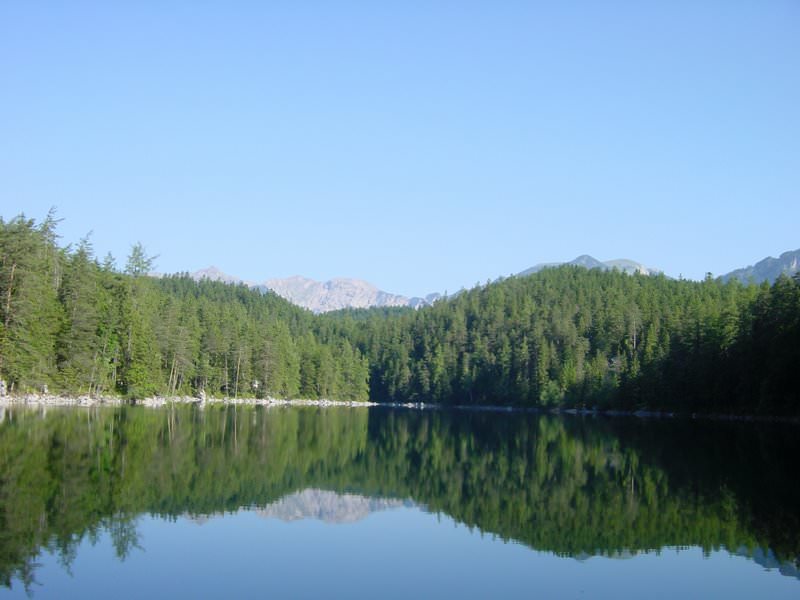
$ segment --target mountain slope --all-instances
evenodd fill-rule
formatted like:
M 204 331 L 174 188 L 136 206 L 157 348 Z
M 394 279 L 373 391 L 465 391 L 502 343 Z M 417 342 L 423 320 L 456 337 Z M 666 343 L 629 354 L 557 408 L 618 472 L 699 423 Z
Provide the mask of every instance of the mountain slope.
M 210 267 L 196 271 L 191 274 L 192 279 L 198 281 L 204 279 L 212 281 L 217 281 L 229 284 L 235 284 L 244 283 L 249 286 L 256 286 L 253 282 L 246 281 L 234 276 L 225 273 L 215 266 L 210 266 Z
M 748 283 L 752 281 L 757 284 L 765 282 L 773 283 L 781 274 L 794 275 L 800 271 L 800 249 L 796 250 L 784 252 L 778 258 L 768 257 L 758 262 L 754 265 L 738 269 L 721 276 L 722 281 L 728 281 L 732 279 L 737 279 L 743 283 Z
M 582 255 L 566 263 L 540 263 L 519 273 L 518 276 L 525 276 L 537 273 L 544 269 L 560 266 L 564 264 L 579 266 L 589 269 L 614 270 L 615 269 L 629 274 L 638 273 L 645 275 L 652 275 L 661 273 L 660 270 L 647 267 L 640 263 L 627 259 L 617 259 L 606 261 L 600 261 L 589 255 Z
M 247 281 L 225 273 L 216 267 L 212 266 L 192 273 L 191 277 L 196 280 L 205 279 L 235 284 L 244 283 L 250 287 L 264 291 L 270 290 L 293 303 L 317 313 L 328 312 L 347 308 L 390 307 L 407 306 L 416 308 L 432 304 L 439 298 L 440 294 L 429 294 L 423 298 L 415 297 L 411 298 L 383 291 L 370 283 L 359 279 L 347 278 L 336 278 L 323 282 L 300 276 L 269 279 L 261 283 Z
M 357 279 L 337 278 L 324 282 L 298 276 L 288 278 L 267 280 L 259 287 L 269 289 L 281 296 L 300 306 L 307 308 L 316 313 L 326 312 L 348 308 L 365 308 L 373 306 L 406 306 L 410 305 L 410 298 L 385 292 L 365 281 Z

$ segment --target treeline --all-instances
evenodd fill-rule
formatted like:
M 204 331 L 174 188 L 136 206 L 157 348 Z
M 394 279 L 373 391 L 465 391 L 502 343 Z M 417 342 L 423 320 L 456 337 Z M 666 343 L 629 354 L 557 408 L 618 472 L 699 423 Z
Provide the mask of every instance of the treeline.
M 328 398 L 364 400 L 368 397 L 368 365 L 363 357 L 344 337 L 324 344 L 314 332 L 314 316 L 273 294 L 208 281 L 195 282 L 186 275 L 159 278 L 147 277 L 153 261 L 139 244 L 132 249 L 123 273 L 117 270 L 110 256 L 101 262 L 94 256 L 90 242 L 84 238 L 76 248 L 60 248 L 57 243 L 56 222 L 52 212 L 41 224 L 21 216 L 5 222 L 0 218 L 0 377 L 12 392 L 42 391 L 99 394 L 118 394 L 138 398 L 155 394 L 186 395 Z
M 315 316 L 274 295 L 209 281 L 195 282 L 185 275 L 156 278 L 146 276 L 153 264 L 140 245 L 135 246 L 122 273 L 109 258 L 99 262 L 86 239 L 75 248 L 59 248 L 52 213 L 40 225 L 21 216 L 0 225 L 0 378 L 19 391 L 47 388 L 68 392 L 117 393 L 136 398 L 158 393 L 356 399 L 395 402 L 639 410 L 643 409 L 781 415 L 800 415 L 800 399 L 794 371 L 800 364 L 800 279 L 781 278 L 773 285 L 749 286 L 710 279 L 698 282 L 593 270 L 567 266 L 478 286 L 423 309 L 374 309 Z
M 341 337 L 352 341 L 369 358 L 371 395 L 381 400 L 469 405 L 509 405 L 543 407 L 596 407 L 602 409 L 664 409 L 688 412 L 798 414 L 800 407 L 795 371 L 800 364 L 800 279 L 782 278 L 771 286 L 745 286 L 735 281 L 725 283 L 709 278 L 701 282 L 600 271 L 568 266 L 476 287 L 422 310 L 401 312 L 388 319 L 381 312 L 347 311 L 323 317 L 322 329 L 329 340 Z

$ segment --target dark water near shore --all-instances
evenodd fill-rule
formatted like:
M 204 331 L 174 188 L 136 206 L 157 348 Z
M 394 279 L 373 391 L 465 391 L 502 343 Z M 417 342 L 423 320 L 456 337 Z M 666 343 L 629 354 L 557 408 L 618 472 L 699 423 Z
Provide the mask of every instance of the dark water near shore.
M 798 425 L 546 416 L 456 411 L 417 411 L 384 409 L 183 407 L 176 409 L 128 408 L 3 410 L 0 433 L 0 595 L 48 597 L 500 597 L 798 597 L 800 593 L 800 489 L 795 466 L 800 446 Z

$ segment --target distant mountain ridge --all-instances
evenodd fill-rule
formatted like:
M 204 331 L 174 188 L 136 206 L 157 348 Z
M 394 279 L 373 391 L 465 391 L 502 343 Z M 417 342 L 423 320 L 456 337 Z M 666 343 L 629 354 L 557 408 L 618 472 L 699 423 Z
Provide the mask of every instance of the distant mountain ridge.
M 236 284 L 243 283 L 251 287 L 257 286 L 257 284 L 251 281 L 244 280 L 237 277 L 225 273 L 216 267 L 211 265 L 210 267 L 196 271 L 190 275 L 195 280 L 207 279 L 211 281 L 217 281 L 229 284 Z
M 442 294 L 433 293 L 423 297 L 408 297 L 383 291 L 367 281 L 353 278 L 335 278 L 324 282 L 300 276 L 268 279 L 262 282 L 249 281 L 225 273 L 215 266 L 193 272 L 190 276 L 196 280 L 205 279 L 233 284 L 242 283 L 250 287 L 264 291 L 270 290 L 297 305 L 317 313 L 321 313 L 350 308 L 391 307 L 405 307 L 418 308 L 430 305 L 442 298 Z M 735 270 L 720 277 L 724 282 L 735 278 L 745 283 L 773 282 L 782 274 L 792 275 L 800 271 L 800 249 L 782 253 L 779 258 L 768 257 L 753 265 Z M 544 269 L 567 265 L 581 266 L 588 269 L 617 270 L 628 274 L 655 275 L 663 273 L 660 269 L 649 267 L 630 259 L 617 259 L 601 261 L 585 253 L 568 262 L 539 263 L 518 273 L 519 277 L 535 274 Z
M 354 278 L 335 278 L 324 282 L 301 276 L 268 279 L 262 282 L 256 282 L 239 278 L 226 273 L 213 266 L 190 273 L 194 280 L 206 279 L 232 284 L 244 284 L 252 288 L 264 291 L 270 290 L 297 305 L 318 313 L 322 313 L 350 308 L 391 307 L 405 307 L 418 308 L 430 305 L 442 298 L 442 294 L 432 293 L 422 297 L 408 297 L 383 291 L 367 281 Z M 602 262 L 588 255 L 582 255 L 567 263 L 540 263 L 518 274 L 518 276 L 530 275 L 546 268 L 568 264 L 582 266 L 589 269 L 598 268 L 605 270 L 617 269 L 627 273 L 658 274 L 660 270 L 648 268 L 637 262 L 627 259 L 619 259 Z
M 442 296 L 436 292 L 423 297 L 408 297 L 383 291 L 372 284 L 363 280 L 351 278 L 337 278 L 323 282 L 300 276 L 268 279 L 260 283 L 244 280 L 225 273 L 215 266 L 193 272 L 190 276 L 196 280 L 206 279 L 236 284 L 241 283 L 263 291 L 270 290 L 297 305 L 308 309 L 316 313 L 321 313 L 350 308 L 389 307 L 399 307 L 406 306 L 414 308 L 430 305 Z
M 389 307 L 408 306 L 414 308 L 429 305 L 438 298 L 439 294 L 430 294 L 424 298 L 416 297 L 411 298 L 383 291 L 370 283 L 359 279 L 345 278 L 337 278 L 324 282 L 298 276 L 288 278 L 267 280 L 258 288 L 270 290 L 294 303 L 318 313 L 328 312 L 348 308 Z
M 746 284 L 752 282 L 759 284 L 766 281 L 772 283 L 782 274 L 792 276 L 800 271 L 800 249 L 782 253 L 778 258 L 770 257 L 765 258 L 753 265 L 735 270 L 721 276 L 721 279 L 726 282 L 732 279 L 737 279 Z
M 517 274 L 517 276 L 525 276 L 533 274 L 547 268 L 551 268 L 566 265 L 572 265 L 584 267 L 588 269 L 614 270 L 615 269 L 630 274 L 638 273 L 644 275 L 654 275 L 662 273 L 661 270 L 648 267 L 635 261 L 628 259 L 617 259 L 605 261 L 601 261 L 589 255 L 584 254 L 566 263 L 555 262 L 551 263 L 539 263 Z

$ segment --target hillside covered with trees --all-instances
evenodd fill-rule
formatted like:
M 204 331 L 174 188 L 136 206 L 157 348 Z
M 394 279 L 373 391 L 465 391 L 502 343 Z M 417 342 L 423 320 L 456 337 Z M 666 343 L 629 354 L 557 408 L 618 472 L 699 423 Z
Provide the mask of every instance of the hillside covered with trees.
M 420 310 L 402 309 L 350 310 L 316 317 L 273 294 L 205 280 L 197 282 L 185 275 L 149 278 L 152 262 L 140 244 L 134 247 L 121 273 L 110 257 L 99 262 L 86 239 L 75 247 L 59 248 L 53 214 L 39 224 L 22 216 L 0 223 L 0 375 L 13 391 L 49 390 L 69 393 L 120 394 L 134 399 L 154 394 L 297 397 L 552 408 L 573 407 L 626 410 L 657 409 L 691 412 L 798 415 L 800 404 L 793 370 L 800 366 L 800 279 L 783 277 L 769 287 L 708 279 L 698 282 L 564 266 L 479 286 Z
M 94 256 L 88 239 L 73 248 L 58 248 L 55 222 L 52 214 L 40 224 L 20 216 L 0 225 L 0 375 L 12 391 L 57 391 L 94 394 L 121 394 L 135 399 L 154 394 L 199 394 L 260 397 L 266 396 L 365 400 L 368 396 L 366 360 L 343 338 L 326 345 L 314 334 L 314 316 L 273 294 L 210 281 L 195 282 L 185 275 L 156 278 L 146 276 L 153 263 L 140 245 L 134 247 L 123 272 L 118 271 L 110 257 L 101 263 Z
M 746 286 L 736 281 L 725 283 L 709 278 L 701 282 L 670 279 L 662 275 L 633 275 L 565 266 L 524 277 L 516 277 L 477 287 L 423 310 L 401 312 L 387 319 L 382 312 L 350 311 L 323 317 L 331 339 L 341 336 L 351 340 L 368 357 L 371 367 L 371 392 L 374 397 L 401 402 L 418 401 L 465 405 L 505 405 L 545 407 L 578 407 L 627 410 L 660 409 L 689 412 L 797 414 L 800 404 L 794 371 L 800 364 L 800 279 L 779 278 L 774 285 Z

